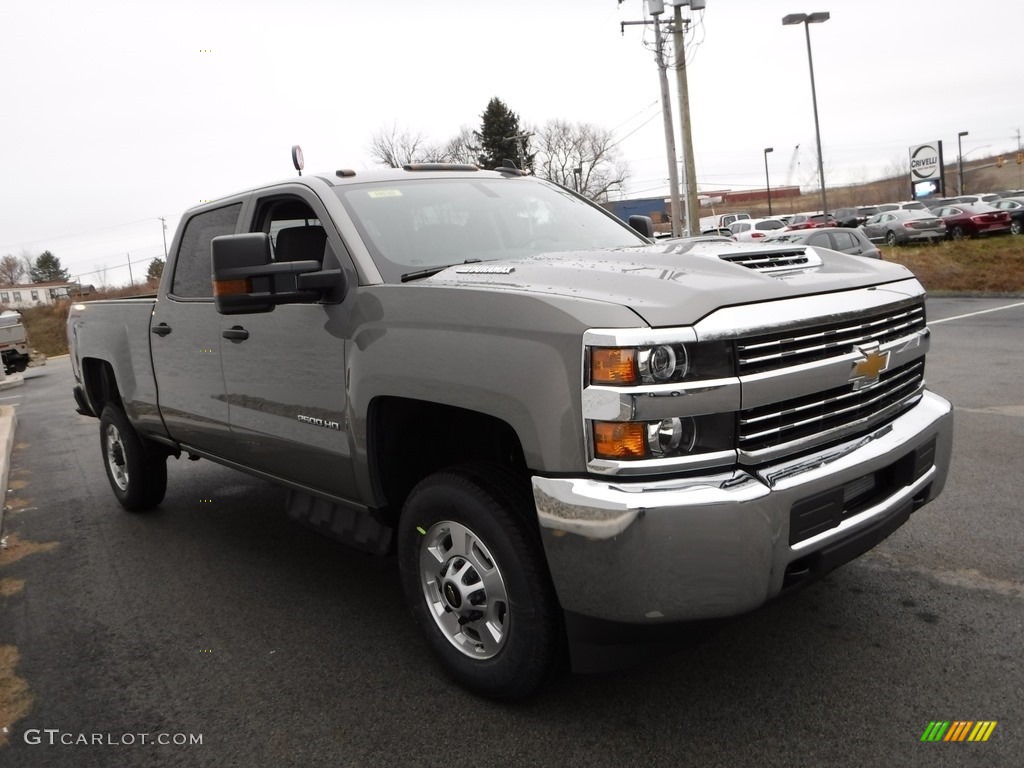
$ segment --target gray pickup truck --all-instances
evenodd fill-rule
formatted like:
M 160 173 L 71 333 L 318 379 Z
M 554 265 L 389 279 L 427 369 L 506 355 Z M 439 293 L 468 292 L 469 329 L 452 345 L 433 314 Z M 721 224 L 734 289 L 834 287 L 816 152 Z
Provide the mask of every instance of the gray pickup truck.
M 890 534 L 943 489 L 951 454 L 952 406 L 924 389 L 928 335 L 923 288 L 904 267 L 807 247 L 745 247 L 727 243 L 651 244 L 647 219 L 628 226 L 570 191 L 511 170 L 483 171 L 470 166 L 415 165 L 396 170 L 308 175 L 222 198 L 186 212 L 155 297 L 75 304 L 68 325 L 79 413 L 99 417 L 103 462 L 117 501 L 131 511 L 161 504 L 166 489 L 168 456 L 204 457 L 288 488 L 288 515 L 356 547 L 383 555 L 394 553 L 411 612 L 447 673 L 472 690 L 505 699 L 530 695 L 568 660 L 576 670 L 607 666 L 626 646 L 702 620 L 739 615 L 856 557 Z

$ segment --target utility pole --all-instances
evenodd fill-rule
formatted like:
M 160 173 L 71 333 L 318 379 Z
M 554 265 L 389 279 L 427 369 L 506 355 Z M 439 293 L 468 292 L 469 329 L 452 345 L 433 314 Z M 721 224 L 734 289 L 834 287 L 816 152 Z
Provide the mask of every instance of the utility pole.
M 653 24 L 655 33 L 656 49 L 656 61 L 658 68 L 669 175 L 670 199 L 670 220 L 673 238 L 681 236 L 680 217 L 681 208 L 680 204 L 676 149 L 667 76 L 660 16 L 664 11 L 663 0 L 648 0 L 649 11 L 654 18 L 653 22 L 644 21 L 620 22 L 620 29 L 624 30 L 625 25 L 642 25 Z
M 699 203 L 693 149 L 686 66 L 685 41 L 685 25 L 690 22 L 682 19 L 682 4 L 676 4 L 674 8 L 674 21 L 673 30 L 675 54 L 675 66 L 678 96 L 677 100 L 680 113 L 683 149 L 683 174 L 685 186 L 686 216 L 686 229 L 690 235 L 700 234 L 694 226 L 699 220 Z M 696 10 L 704 5 L 692 4 Z
M 167 257 L 167 253 L 166 234 L 167 228 L 166 221 L 164 217 L 158 217 L 162 224 L 163 245 L 165 258 L 164 260 L 166 264 Z
M 1017 148 L 1018 172 L 1018 188 L 1024 187 L 1024 164 L 1021 163 L 1022 151 L 1022 139 L 1021 130 L 1018 126 L 1016 130 Z
M 128 264 L 130 279 L 130 285 L 134 285 L 134 281 L 132 272 L 131 263 L 130 253 L 126 253 Z

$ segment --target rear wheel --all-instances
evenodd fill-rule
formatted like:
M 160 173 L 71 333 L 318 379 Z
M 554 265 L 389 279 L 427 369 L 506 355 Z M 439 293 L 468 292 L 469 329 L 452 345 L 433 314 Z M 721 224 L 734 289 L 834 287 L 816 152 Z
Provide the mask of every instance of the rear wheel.
M 412 614 L 447 673 L 463 686 L 482 695 L 505 699 L 521 699 L 537 691 L 560 666 L 564 648 L 561 614 L 536 531 L 528 522 L 533 509 L 528 487 L 509 471 L 499 466 L 467 465 L 435 473 L 417 485 L 406 502 L 399 525 L 398 557 L 404 592 Z
M 109 404 L 103 409 L 100 420 L 101 443 L 105 469 L 112 489 L 120 504 L 126 509 L 132 511 L 142 511 L 158 505 L 164 498 L 167 483 L 166 454 L 156 445 L 141 438 L 132 426 L 123 410 L 115 404 Z

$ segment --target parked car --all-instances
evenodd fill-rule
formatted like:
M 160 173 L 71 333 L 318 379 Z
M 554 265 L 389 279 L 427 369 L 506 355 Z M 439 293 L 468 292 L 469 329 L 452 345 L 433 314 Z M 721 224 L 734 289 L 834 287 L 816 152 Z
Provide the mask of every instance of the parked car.
M 945 239 L 947 235 L 947 228 L 945 223 L 931 212 L 908 210 L 896 210 L 879 213 L 869 219 L 862 227 L 863 232 L 871 242 L 885 242 L 890 246 L 920 241 L 934 242 Z
M 898 210 L 927 210 L 929 205 L 928 201 L 914 200 L 912 201 L 902 201 L 898 202 L 881 204 L 877 206 L 877 212 L 884 212 Z
M 801 213 L 793 216 L 789 223 L 787 229 L 791 231 L 824 227 L 835 227 L 839 224 L 831 214 L 826 215 L 819 213 Z
M 943 219 L 947 227 L 949 237 L 955 240 L 989 234 L 1001 234 L 1011 232 L 1011 218 L 1007 211 L 999 210 L 985 203 L 971 204 L 959 203 L 945 206 L 932 211 L 935 215 Z
M 1024 195 L 1004 197 L 990 204 L 995 208 L 1009 212 L 1011 219 L 1011 233 L 1017 235 L 1023 234 L 1022 227 L 1024 227 L 1021 214 L 1024 213 Z
M 720 214 L 699 218 L 700 234 L 717 234 L 719 230 L 723 230 L 735 221 L 747 219 L 751 218 L 750 214 L 745 212 L 733 212 L 735 213 Z
M 791 230 L 768 238 L 764 242 L 770 244 L 784 243 L 799 244 L 825 248 L 848 254 L 861 256 L 867 258 L 881 259 L 882 255 L 878 248 L 869 241 L 862 230 L 858 229 L 831 227 L 825 227 L 802 230 Z
M 935 198 L 933 199 L 926 199 L 922 201 L 926 209 L 933 210 L 950 205 L 955 205 L 958 201 L 954 198 Z
M 1017 198 L 1002 199 L 992 204 L 994 208 L 1006 212 L 1010 217 L 1010 233 L 1016 235 L 1024 234 L 1024 197 Z
M 859 226 L 865 222 L 868 216 L 861 213 L 860 209 L 853 207 L 845 207 L 836 209 L 831 212 L 833 216 L 841 227 L 855 227 Z
M 961 195 L 955 198 L 955 202 L 968 203 L 988 203 L 990 204 L 1000 199 L 1002 197 L 997 193 L 987 193 L 985 194 L 979 194 Z
M 1011 221 L 1010 232 L 1015 235 L 1021 235 L 1024 231 L 1024 208 L 1017 208 L 1004 211 L 1010 216 Z
M 779 218 L 768 218 L 750 219 L 737 221 L 730 224 L 729 228 L 733 240 L 744 242 L 759 241 L 778 231 L 784 230 L 787 225 Z
M 1020 208 L 1024 208 L 1024 196 L 1007 196 L 991 203 L 990 204 L 996 209 L 1011 211 Z

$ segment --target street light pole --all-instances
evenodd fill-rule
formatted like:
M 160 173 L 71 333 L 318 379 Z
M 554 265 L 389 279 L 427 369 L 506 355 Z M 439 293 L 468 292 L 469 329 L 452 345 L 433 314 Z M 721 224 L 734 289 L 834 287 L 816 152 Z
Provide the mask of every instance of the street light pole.
M 963 164 L 962 141 L 962 137 L 969 135 L 969 131 L 960 131 L 958 135 L 958 195 L 964 195 L 963 184 Z
M 812 54 L 809 32 L 809 24 L 814 23 L 822 23 L 830 19 L 830 12 L 815 12 L 810 14 L 799 13 L 786 15 L 782 20 L 782 25 L 789 25 L 804 24 L 805 30 L 810 76 L 818 158 L 818 167 L 823 218 L 827 219 L 828 214 L 821 142 Z
M 771 191 L 767 157 L 767 154 L 773 152 L 773 147 L 768 147 L 763 149 L 764 157 L 767 195 L 768 203 L 768 213 L 770 217 L 772 214 Z

